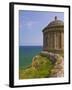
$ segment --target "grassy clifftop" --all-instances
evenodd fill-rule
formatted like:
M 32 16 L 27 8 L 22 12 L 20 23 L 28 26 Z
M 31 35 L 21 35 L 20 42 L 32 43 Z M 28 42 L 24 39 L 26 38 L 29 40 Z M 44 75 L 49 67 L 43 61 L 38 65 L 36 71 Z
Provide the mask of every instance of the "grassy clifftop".
M 61 64 L 61 59 L 58 59 L 59 57 L 57 59 L 59 60 L 55 60 L 55 62 L 49 59 L 52 59 L 47 56 L 49 55 L 45 55 L 40 53 L 41 54 L 39 54 L 33 58 L 32 63 L 30 66 L 25 69 L 20 69 L 19 76 L 20 79 L 26 79 L 39 78 L 43 78 L 55 76 L 57 73 L 58 72 L 56 72 L 58 67 L 56 66 L 59 66 L 60 62 Z

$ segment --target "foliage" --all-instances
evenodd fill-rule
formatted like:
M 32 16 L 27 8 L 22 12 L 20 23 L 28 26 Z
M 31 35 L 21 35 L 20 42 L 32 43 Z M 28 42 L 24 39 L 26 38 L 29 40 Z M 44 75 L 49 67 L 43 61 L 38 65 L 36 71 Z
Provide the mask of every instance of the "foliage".
M 20 69 L 19 76 L 20 79 L 27 79 L 38 78 L 42 78 L 49 77 L 51 72 L 51 68 L 52 69 L 54 65 L 52 63 L 50 59 L 49 61 L 49 58 L 40 54 L 38 55 L 37 56 L 33 58 L 31 67 L 29 67 L 25 69 Z
M 39 53 L 37 56 L 33 57 L 32 62 L 33 63 L 25 68 L 26 69 L 21 68 L 19 71 L 19 79 L 26 79 L 41 78 L 56 77 L 62 76 L 64 74 L 63 67 L 64 69 L 63 65 L 64 67 L 64 61 L 62 56 L 63 56 L 63 54 L 61 55 L 57 54 L 49 53 Z

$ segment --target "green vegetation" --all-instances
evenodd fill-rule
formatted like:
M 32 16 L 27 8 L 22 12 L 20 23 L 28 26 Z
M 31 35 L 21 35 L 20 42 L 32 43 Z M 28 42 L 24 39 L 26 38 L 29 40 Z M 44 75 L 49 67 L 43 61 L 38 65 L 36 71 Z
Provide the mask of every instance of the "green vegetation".
M 29 79 L 38 78 L 42 78 L 55 77 L 62 76 L 64 71 L 63 70 L 63 53 L 62 55 L 58 54 L 57 53 L 54 57 L 54 54 L 51 54 L 50 56 L 46 54 L 41 53 L 39 54 L 33 58 L 32 63 L 32 64 L 28 66 L 24 69 L 25 68 L 21 68 L 19 71 L 19 79 Z
M 38 78 L 42 78 L 49 77 L 51 73 L 51 71 L 54 66 L 54 63 L 53 65 L 50 59 L 49 61 L 49 58 L 43 55 L 40 54 L 38 55 L 37 56 L 33 58 L 32 63 L 33 64 L 29 66 L 31 67 L 27 67 L 26 69 L 20 69 L 19 74 L 19 79 L 27 79 Z

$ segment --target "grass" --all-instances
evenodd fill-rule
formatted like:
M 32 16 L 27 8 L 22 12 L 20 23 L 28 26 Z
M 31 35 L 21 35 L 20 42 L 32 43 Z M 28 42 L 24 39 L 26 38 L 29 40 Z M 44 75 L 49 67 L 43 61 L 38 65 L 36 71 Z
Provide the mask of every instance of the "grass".
M 49 61 L 49 58 L 43 55 L 39 54 L 38 56 L 37 54 L 37 58 L 34 58 L 31 65 L 25 69 L 20 69 L 19 74 L 19 79 L 28 79 L 39 78 L 43 78 L 50 77 L 51 71 L 54 66 L 54 65 L 51 61 L 50 59 Z
M 63 54 L 59 54 L 57 57 L 55 62 L 53 64 L 53 61 L 49 59 L 48 55 L 40 53 L 38 55 L 34 57 L 31 64 L 25 68 L 21 68 L 19 71 L 19 79 L 28 79 L 39 78 L 43 78 L 54 77 L 62 68 L 62 64 L 61 66 L 64 54 L 63 56 Z M 54 59 L 54 58 L 53 57 L 53 59 Z

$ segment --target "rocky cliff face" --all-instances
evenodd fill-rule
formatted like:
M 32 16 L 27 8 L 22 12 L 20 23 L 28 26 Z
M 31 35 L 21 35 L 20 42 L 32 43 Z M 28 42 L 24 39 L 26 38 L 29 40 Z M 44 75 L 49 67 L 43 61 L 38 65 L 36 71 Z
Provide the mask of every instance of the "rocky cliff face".
M 64 75 L 64 61 L 63 57 L 58 54 L 51 53 L 49 52 L 45 52 L 43 51 L 37 55 L 34 57 L 33 56 L 32 63 L 30 66 L 31 67 L 26 68 L 25 70 L 21 70 L 20 73 L 20 79 L 24 79 L 37 78 L 43 78 L 58 77 L 63 77 Z
M 41 52 L 41 54 L 46 55 L 49 59 L 50 60 L 51 60 L 54 65 L 53 69 L 51 71 L 51 76 L 49 77 L 63 77 L 64 75 L 64 57 L 61 56 L 61 55 L 47 52 Z

